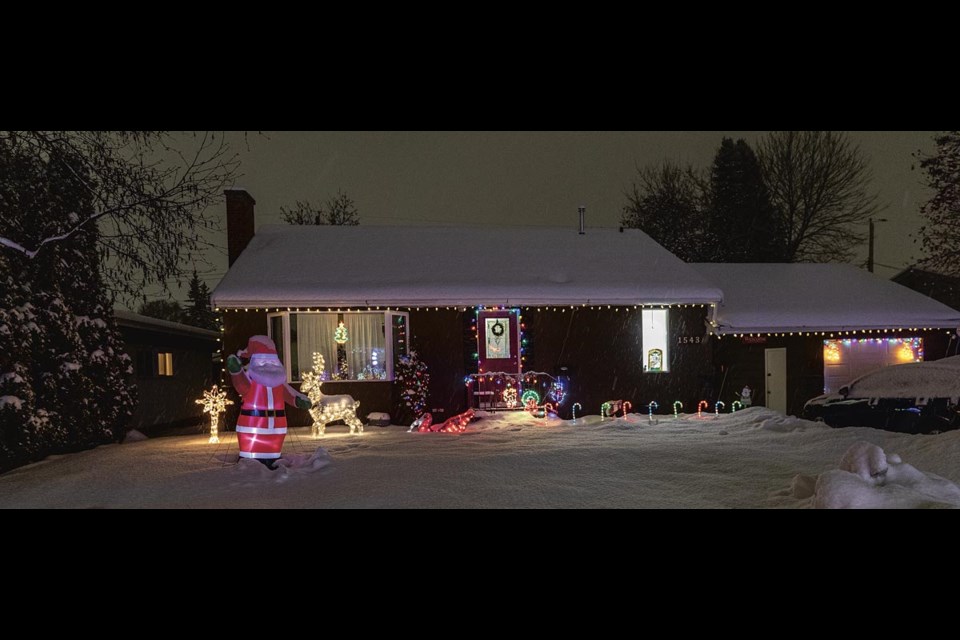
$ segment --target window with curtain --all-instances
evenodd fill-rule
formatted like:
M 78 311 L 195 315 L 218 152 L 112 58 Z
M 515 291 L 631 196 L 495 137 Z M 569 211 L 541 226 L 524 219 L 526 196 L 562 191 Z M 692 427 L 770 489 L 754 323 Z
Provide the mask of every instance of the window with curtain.
M 314 352 L 322 353 L 325 363 L 325 379 L 331 380 L 338 371 L 338 345 L 334 339 L 341 317 L 347 332 L 347 341 L 342 345 L 345 358 L 347 380 L 386 380 L 387 366 L 385 358 L 384 313 L 301 313 L 291 315 L 291 328 L 295 323 L 296 331 L 291 330 L 291 360 L 298 364 L 297 370 L 291 370 L 292 381 L 299 381 L 301 371 L 311 370 Z
M 386 375 L 384 359 L 385 346 L 384 331 L 384 314 L 348 314 L 343 318 L 349 339 L 345 346 L 350 379 L 385 379 Z
M 334 334 L 338 324 L 337 314 L 296 314 L 297 331 L 295 341 L 291 343 L 291 354 L 296 351 L 299 370 L 290 372 L 294 381 L 300 381 L 300 370 L 311 370 L 314 351 L 322 354 L 325 361 L 325 372 L 329 380 L 332 372 L 336 372 L 337 360 L 337 345 L 334 339 Z

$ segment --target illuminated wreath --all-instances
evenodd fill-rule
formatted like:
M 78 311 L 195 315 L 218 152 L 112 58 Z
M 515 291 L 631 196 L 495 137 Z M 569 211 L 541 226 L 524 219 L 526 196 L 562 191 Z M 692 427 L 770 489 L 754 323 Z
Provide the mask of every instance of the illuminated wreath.
M 504 325 L 498 320 L 491 328 L 491 333 L 495 336 L 499 337 L 504 335 L 505 331 Z

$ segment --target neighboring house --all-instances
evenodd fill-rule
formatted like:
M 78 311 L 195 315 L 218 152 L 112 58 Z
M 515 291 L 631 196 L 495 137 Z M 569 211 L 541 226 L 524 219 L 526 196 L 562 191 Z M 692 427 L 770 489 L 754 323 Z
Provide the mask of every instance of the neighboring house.
M 228 252 L 232 265 L 211 296 L 212 304 L 224 315 L 224 354 L 236 353 L 255 333 L 273 336 L 294 385 L 310 366 L 313 352 L 323 353 L 328 375 L 343 373 L 347 380 L 327 380 L 322 389 L 327 394 L 348 393 L 361 402 L 360 416 L 376 410 L 390 413 L 398 423 L 413 417 L 396 410 L 399 398 L 393 382 L 395 360 L 413 348 L 430 369 L 429 410 L 439 419 L 472 407 L 491 408 L 507 406 L 503 391 L 510 385 L 536 389 L 542 400 L 559 403 L 560 414 L 569 419 L 573 403 L 581 403 L 579 414 L 598 413 L 607 400 L 630 400 L 636 412 L 655 399 L 664 408 L 677 398 L 694 405 L 704 381 L 712 377 L 705 322 L 721 298 L 719 290 L 639 230 L 556 228 L 479 227 L 263 226 L 253 235 L 254 200 L 243 190 L 227 191 Z M 340 350 L 333 339 L 340 321 L 347 329 L 348 341 Z M 286 408 L 295 425 L 308 423 L 306 413 Z M 562 393 L 552 387 L 555 381 L 564 384 Z
M 955 309 L 960 309 L 960 277 L 949 276 L 913 267 L 909 267 L 891 278 L 892 281 L 921 293 Z
M 200 423 L 203 418 L 202 407 L 193 401 L 213 384 L 215 368 L 219 372 L 220 364 L 214 362 L 214 355 L 219 349 L 218 332 L 149 317 L 123 310 L 115 310 L 114 314 L 128 353 L 132 359 L 134 370 L 133 378 L 138 388 L 139 401 L 129 427 L 148 433 Z
M 754 401 L 797 413 L 804 401 L 823 392 L 825 381 L 824 350 L 829 350 L 828 380 L 849 376 L 853 363 L 880 363 L 862 337 L 899 339 L 893 358 L 904 358 L 904 338 L 912 358 L 941 356 L 960 323 L 960 313 L 896 284 L 844 265 L 776 265 L 686 264 L 638 230 L 504 227 L 265 226 L 254 232 L 254 199 L 244 190 L 226 191 L 229 270 L 210 298 L 224 324 L 224 354 L 237 353 L 253 334 L 273 336 L 294 385 L 317 352 L 326 360 L 325 394 L 348 393 L 361 402 L 360 417 L 372 411 L 390 412 L 395 422 L 407 424 L 412 417 L 399 408 L 399 391 L 393 383 L 395 361 L 413 348 L 427 365 L 431 374 L 428 410 L 440 419 L 468 408 L 506 408 L 512 399 L 504 391 L 533 389 L 569 419 L 574 402 L 581 405 L 577 415 L 598 414 L 604 401 L 626 400 L 640 413 L 654 400 L 665 414 L 678 399 L 689 413 L 702 401 L 724 400 L 728 409 L 746 383 L 754 389 Z M 287 407 L 291 424 L 309 424 L 307 413 Z M 341 321 L 349 339 L 342 345 L 336 339 Z M 227 425 L 235 420 L 237 405 L 228 410 Z M 777 386 L 766 385 L 767 373 L 777 378 Z
M 724 298 L 710 331 L 715 337 L 712 358 L 718 368 L 718 397 L 729 406 L 747 384 L 752 388 L 754 404 L 766 405 L 783 412 L 799 414 L 805 401 L 824 392 L 836 392 L 840 386 L 869 371 L 886 365 L 943 358 L 956 348 L 960 312 L 911 290 L 847 264 L 734 264 L 700 263 L 692 265 L 703 277 L 721 289 Z

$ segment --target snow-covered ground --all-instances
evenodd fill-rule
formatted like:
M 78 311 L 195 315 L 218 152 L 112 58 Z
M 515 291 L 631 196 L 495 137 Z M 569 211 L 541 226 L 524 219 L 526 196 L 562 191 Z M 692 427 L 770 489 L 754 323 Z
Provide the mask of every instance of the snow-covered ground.
M 107 446 L 76 454 L 55 457 L 0 475 L 0 507 L 556 507 L 917 507 L 960 506 L 960 431 L 930 436 L 913 436 L 863 428 L 835 429 L 775 413 L 763 408 L 753 408 L 730 415 L 659 416 L 652 425 L 645 414 L 630 414 L 626 420 L 590 416 L 574 421 L 536 419 L 522 412 L 485 415 L 462 434 L 408 433 L 404 427 L 368 427 L 362 436 L 348 436 L 346 427 L 330 426 L 324 439 L 311 440 L 308 429 L 293 430 L 286 440 L 284 466 L 271 472 L 258 462 L 237 462 L 235 434 L 224 433 L 222 445 L 208 445 L 206 435 L 169 437 Z

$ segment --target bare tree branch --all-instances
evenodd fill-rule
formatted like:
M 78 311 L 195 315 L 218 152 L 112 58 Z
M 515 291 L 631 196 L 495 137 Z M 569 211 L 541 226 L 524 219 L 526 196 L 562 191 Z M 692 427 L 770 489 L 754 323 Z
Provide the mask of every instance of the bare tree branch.
M 233 183 L 238 165 L 237 155 L 231 155 L 222 134 L 208 132 L 177 135 L 156 131 L 71 132 L 55 131 L 0 131 L 0 144 L 19 154 L 30 154 L 55 173 L 64 194 L 84 192 L 90 195 L 86 210 L 76 210 L 68 221 L 47 219 L 41 211 L 31 209 L 28 193 L 24 202 L 0 202 L 0 245 L 31 260 L 48 245 L 68 239 L 84 228 L 97 227 L 96 241 L 107 284 L 114 295 L 130 300 L 140 298 L 146 284 L 158 283 L 166 289 L 166 280 L 174 276 L 185 280 L 185 266 L 202 260 L 201 249 L 209 244 L 203 234 L 218 228 L 218 221 L 207 213 L 208 207 L 221 200 L 223 188 Z
M 863 222 L 879 211 L 876 194 L 868 191 L 871 177 L 868 165 L 859 148 L 844 133 L 817 131 L 784 131 L 771 133 L 759 144 L 757 153 L 763 167 L 764 177 L 774 205 L 778 208 L 785 224 L 787 260 L 797 262 L 821 262 L 852 259 L 856 247 L 866 238 L 860 229 Z

